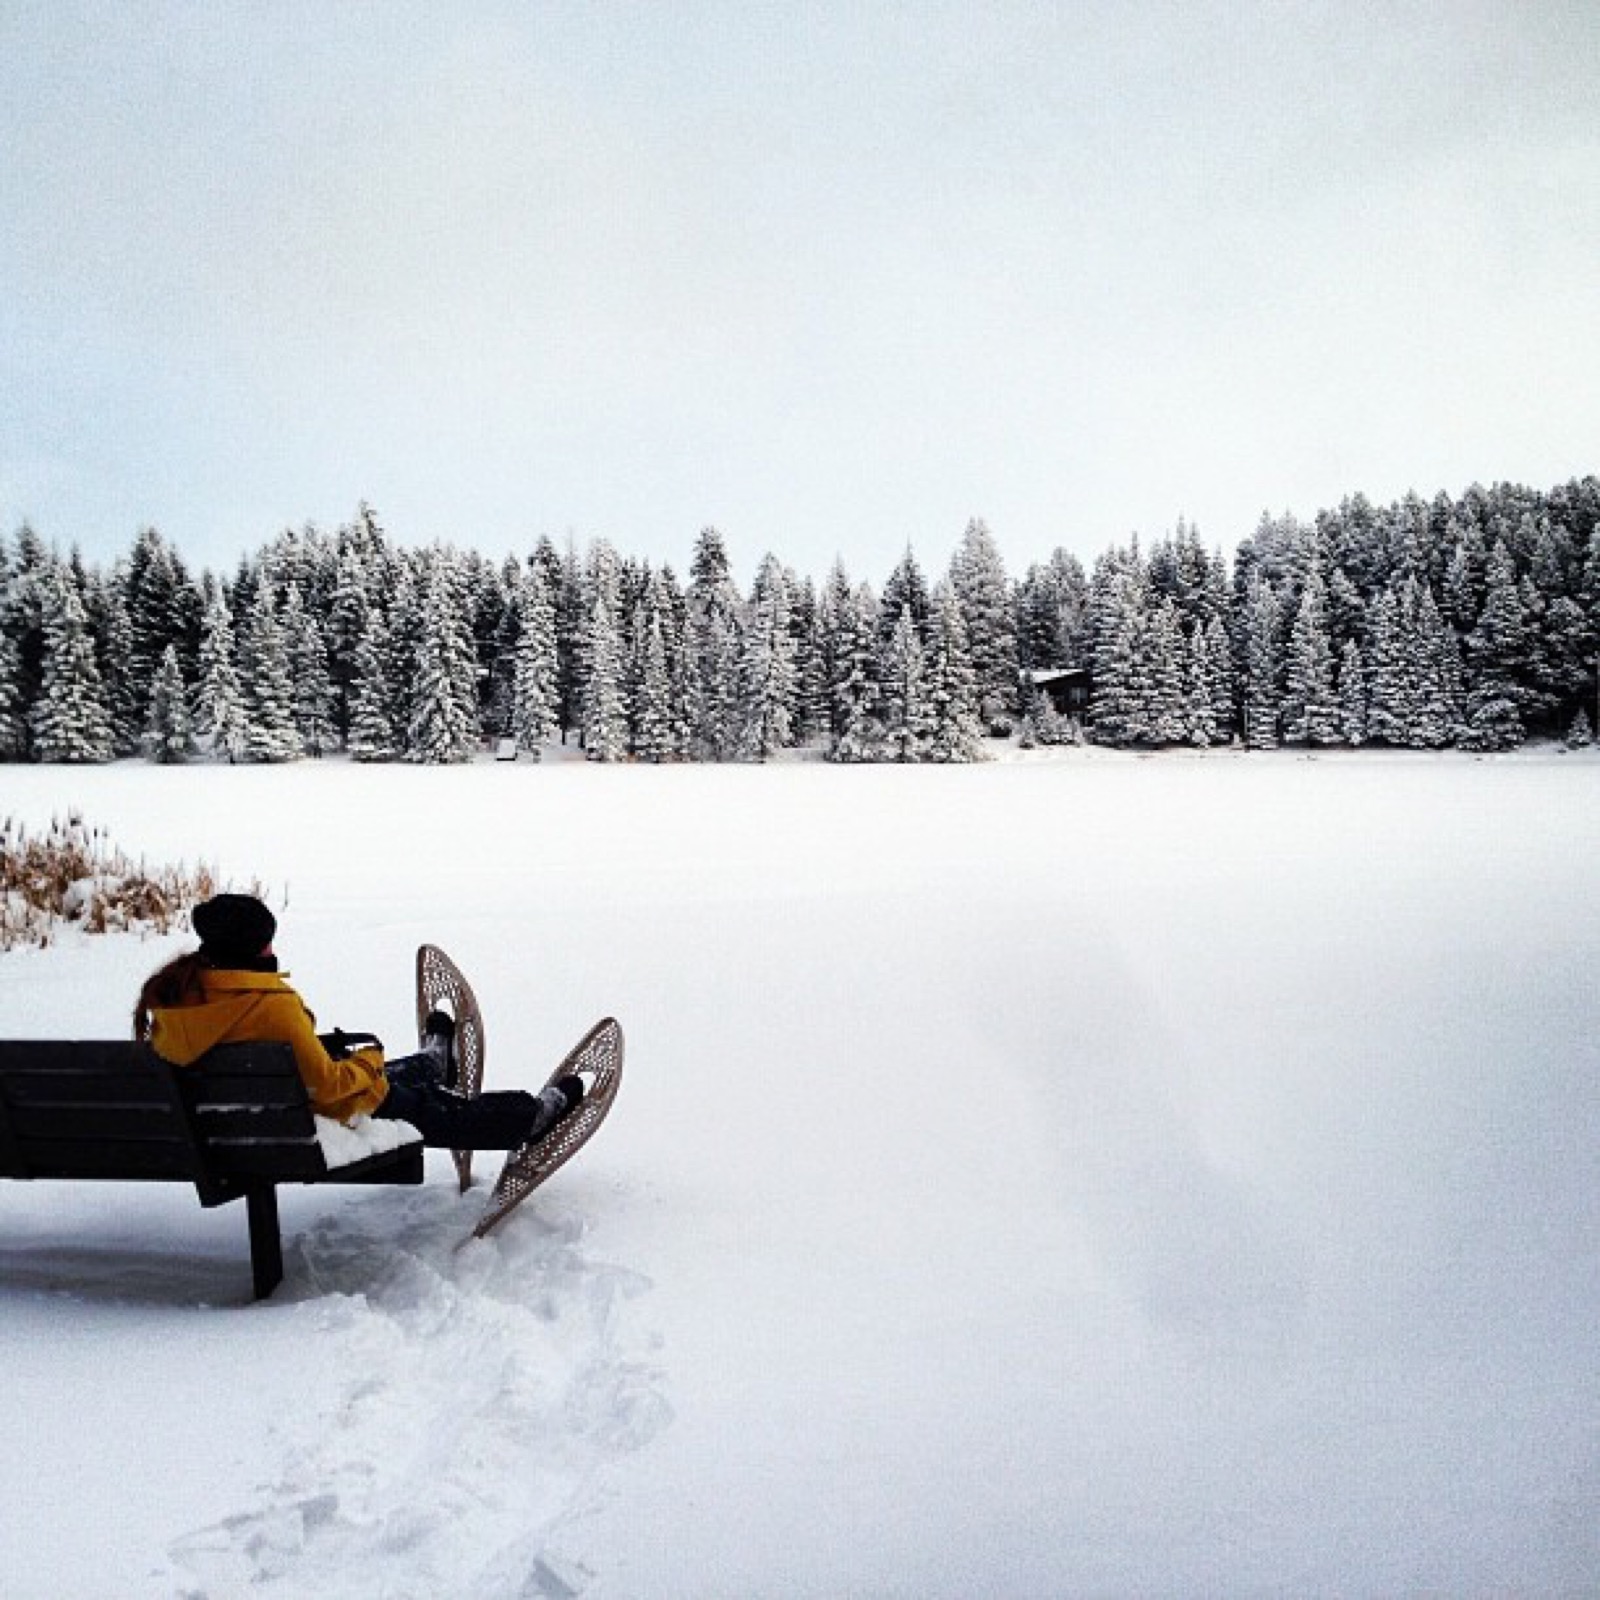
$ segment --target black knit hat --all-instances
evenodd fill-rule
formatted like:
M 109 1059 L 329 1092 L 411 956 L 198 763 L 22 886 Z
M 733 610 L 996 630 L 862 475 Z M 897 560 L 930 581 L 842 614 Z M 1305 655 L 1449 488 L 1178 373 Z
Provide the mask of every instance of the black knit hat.
M 276 919 L 268 907 L 255 896 L 223 892 L 196 906 L 192 913 L 193 925 L 201 940 L 201 955 L 219 967 L 244 966 L 255 961 L 272 942 L 276 929 Z

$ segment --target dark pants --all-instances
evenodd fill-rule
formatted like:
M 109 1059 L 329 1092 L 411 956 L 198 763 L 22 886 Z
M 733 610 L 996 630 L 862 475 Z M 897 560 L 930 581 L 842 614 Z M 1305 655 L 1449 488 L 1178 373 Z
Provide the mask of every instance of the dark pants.
M 426 1146 L 453 1149 L 511 1150 L 525 1142 L 536 1118 L 536 1097 L 523 1090 L 489 1091 L 469 1099 L 458 1095 L 439 1084 L 436 1065 L 429 1056 L 414 1056 L 389 1063 L 389 1092 L 372 1116 L 406 1121 L 420 1131 Z

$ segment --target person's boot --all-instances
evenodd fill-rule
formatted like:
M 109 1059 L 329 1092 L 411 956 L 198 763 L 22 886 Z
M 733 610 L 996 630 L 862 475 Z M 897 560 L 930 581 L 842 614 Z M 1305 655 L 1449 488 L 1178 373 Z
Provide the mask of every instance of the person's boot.
M 456 1085 L 457 1072 L 453 1044 L 456 1020 L 448 1013 L 437 1009 L 428 1014 L 423 1025 L 420 1041 L 420 1051 L 431 1056 L 438 1063 L 440 1079 L 444 1086 L 453 1090 Z
M 568 1074 L 540 1091 L 535 1098 L 535 1114 L 522 1148 L 525 1150 L 538 1143 L 572 1110 L 581 1102 L 584 1094 L 584 1086 L 581 1078 L 574 1074 Z

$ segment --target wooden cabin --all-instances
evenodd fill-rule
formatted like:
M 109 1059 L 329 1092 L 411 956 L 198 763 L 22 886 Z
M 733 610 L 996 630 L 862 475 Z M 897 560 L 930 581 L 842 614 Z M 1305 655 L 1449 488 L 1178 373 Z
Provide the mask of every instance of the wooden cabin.
M 1087 715 L 1092 685 L 1090 670 L 1085 667 L 1031 669 L 1024 673 L 1024 682 L 1046 698 L 1057 713 L 1082 720 Z

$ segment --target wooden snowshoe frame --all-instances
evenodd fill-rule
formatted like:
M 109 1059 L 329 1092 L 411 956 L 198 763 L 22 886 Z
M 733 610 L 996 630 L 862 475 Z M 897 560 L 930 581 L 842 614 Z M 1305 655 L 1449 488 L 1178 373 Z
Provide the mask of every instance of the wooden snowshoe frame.
M 578 1074 L 585 1082 L 585 1095 L 579 1106 L 558 1121 L 542 1138 L 511 1153 L 494 1187 L 487 1209 L 472 1234 L 480 1239 L 524 1199 L 551 1176 L 591 1138 L 610 1111 L 621 1081 L 624 1051 L 623 1033 L 615 1019 L 607 1018 L 596 1024 L 549 1075 L 546 1088 L 568 1074 Z
M 426 1016 L 435 1009 L 446 1009 L 455 1019 L 453 1054 L 456 1067 L 456 1090 L 468 1097 L 477 1097 L 482 1090 L 486 1056 L 486 1041 L 481 1012 L 472 988 L 451 958 L 437 946 L 423 943 L 416 952 L 416 1009 L 419 1038 Z M 461 1193 L 471 1186 L 472 1150 L 453 1150 L 452 1154 Z

